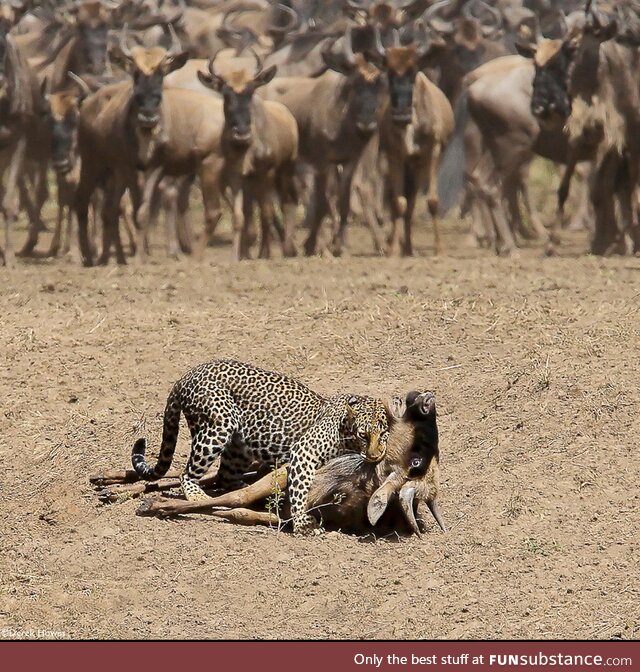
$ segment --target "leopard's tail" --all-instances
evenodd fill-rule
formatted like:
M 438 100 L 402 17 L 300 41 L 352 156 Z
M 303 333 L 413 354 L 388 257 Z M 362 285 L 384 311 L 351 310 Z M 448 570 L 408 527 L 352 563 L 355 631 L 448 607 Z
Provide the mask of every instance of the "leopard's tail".
M 138 439 L 133 446 L 131 460 L 133 468 L 140 478 L 144 480 L 156 480 L 164 476 L 170 468 L 174 454 L 178 435 L 181 407 L 179 397 L 179 389 L 176 384 L 168 397 L 164 415 L 162 443 L 158 460 L 153 467 L 146 462 L 145 457 L 147 442 L 145 438 Z

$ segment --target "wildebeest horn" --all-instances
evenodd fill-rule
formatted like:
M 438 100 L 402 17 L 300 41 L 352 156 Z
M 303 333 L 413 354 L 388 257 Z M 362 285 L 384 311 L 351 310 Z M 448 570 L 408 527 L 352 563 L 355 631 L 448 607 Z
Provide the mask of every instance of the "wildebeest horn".
M 256 62 L 256 70 L 254 75 L 254 79 L 257 78 L 262 71 L 263 67 L 263 62 L 259 55 L 255 50 L 256 49 L 251 48 L 250 51 L 254 57 L 254 58 Z
M 353 51 L 352 42 L 352 28 L 353 27 L 349 26 L 345 34 L 344 39 L 344 45 L 343 50 L 345 58 L 349 65 L 355 65 L 355 55 Z
M 131 51 L 126 43 L 127 40 L 128 24 L 125 24 L 120 34 L 119 43 L 120 50 L 127 59 L 131 59 L 132 55 Z
M 445 524 L 441 513 L 437 501 L 433 500 L 428 500 L 427 504 L 433 516 L 443 532 L 448 532 Z
M 386 52 L 385 48 L 382 42 L 381 35 L 380 27 L 376 24 L 374 28 L 374 45 L 375 53 L 382 58 L 385 58 Z
M 492 22 L 496 28 L 502 24 L 502 16 L 500 11 L 491 6 L 482 0 L 472 0 L 463 7 L 463 15 L 468 18 L 479 18 L 477 14 L 473 11 L 478 7 L 486 13 L 492 17 Z
M 429 39 L 424 20 L 422 18 L 415 22 L 414 29 L 414 41 L 417 45 L 417 52 L 420 57 L 427 52 L 428 48 Z
M 220 50 L 217 50 L 209 60 L 207 66 L 208 64 L 208 68 L 209 74 L 213 77 L 217 77 L 217 75 L 214 69 L 214 62 L 218 55 Z
M 225 12 L 220 28 L 233 32 L 239 31 L 239 28 L 235 26 L 232 17 L 235 15 L 241 14 L 245 11 L 244 9 L 235 7 L 230 9 Z
M 181 43 L 172 24 L 170 22 L 168 25 L 168 30 L 171 37 L 171 44 L 167 52 L 167 57 L 172 57 L 177 55 L 181 52 L 182 48 Z
M 361 1 L 355 0 L 345 0 L 345 4 L 347 8 L 357 11 L 368 11 L 368 8 L 372 1 L 362 0 Z
M 285 33 L 290 32 L 298 28 L 300 24 L 300 19 L 298 13 L 292 8 L 280 3 L 275 6 L 282 12 L 288 14 L 290 18 L 288 22 L 285 26 L 281 26 L 274 24 L 270 25 L 266 32 L 275 33 Z
M 453 23 L 442 18 L 439 13 L 450 5 L 452 0 L 440 0 L 426 10 L 422 16 L 424 22 L 428 23 L 432 29 L 439 33 L 451 33 L 454 29 Z
M 90 88 L 84 80 L 80 77 L 74 73 L 68 70 L 68 77 L 73 80 L 79 87 L 84 97 L 89 96 L 92 92 Z
M 413 486 L 407 484 L 402 487 L 399 493 L 400 504 L 406 519 L 410 526 L 413 532 L 420 536 L 422 536 L 416 520 L 413 507 L 416 490 Z

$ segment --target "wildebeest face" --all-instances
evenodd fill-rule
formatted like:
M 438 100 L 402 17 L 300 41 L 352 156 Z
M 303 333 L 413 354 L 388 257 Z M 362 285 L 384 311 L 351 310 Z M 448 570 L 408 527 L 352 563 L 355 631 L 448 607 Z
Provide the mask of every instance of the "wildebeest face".
M 386 57 L 392 118 L 394 123 L 404 127 L 412 121 L 413 92 L 417 71 L 417 53 L 415 47 L 392 47 L 387 50 Z
M 348 116 L 352 119 L 358 133 L 363 136 L 367 137 L 373 134 L 377 128 L 380 115 L 382 97 L 386 89 L 386 79 L 382 70 L 372 63 L 368 61 L 362 53 L 353 53 L 351 46 L 352 42 L 351 29 L 345 36 L 345 46 L 342 52 L 336 53 L 327 50 L 322 53 L 322 57 L 326 66 L 330 69 L 343 75 L 347 80 L 343 89 L 346 93 L 348 110 Z
M 560 40 L 552 40 L 544 39 L 536 46 L 517 43 L 517 49 L 521 55 L 533 58 L 535 70 L 531 103 L 531 113 L 542 122 L 553 122 L 554 118 L 558 118 L 562 121 L 566 120 L 571 113 L 571 101 L 568 89 L 569 77 L 569 70 L 575 48 L 573 43 Z
M 225 121 L 226 128 L 230 131 L 231 140 L 233 144 L 242 147 L 248 146 L 252 140 L 252 109 L 254 92 L 258 88 L 265 85 L 273 79 L 277 70 L 276 66 L 272 66 L 263 71 L 260 59 L 256 55 L 256 75 L 251 75 L 244 69 L 232 72 L 225 77 L 216 74 L 214 67 L 214 59 L 209 60 L 208 72 L 198 72 L 199 81 L 206 87 L 218 92 L 222 95 Z
M 86 70 L 90 73 L 97 76 L 101 75 L 106 71 L 107 65 L 108 37 L 108 28 L 106 23 L 88 23 L 78 25 L 78 42 Z
M 66 174 L 73 168 L 76 159 L 78 112 L 84 95 L 73 92 L 60 92 L 46 96 L 48 111 L 48 120 L 51 131 L 52 164 L 55 171 L 60 174 Z
M 150 130 L 156 127 L 160 120 L 162 99 L 162 90 L 164 77 L 172 71 L 183 66 L 188 57 L 187 52 L 178 52 L 179 44 L 174 34 L 174 46 L 168 51 L 161 47 L 146 48 L 135 47 L 130 50 L 127 48 L 123 37 L 121 41 L 121 50 L 127 61 L 127 67 L 133 78 L 133 109 L 135 113 L 138 126 L 142 129 Z
M 156 126 L 160 118 L 160 111 L 162 100 L 162 96 L 163 74 L 159 71 L 155 71 L 148 75 L 140 71 L 134 73 L 133 95 L 137 118 L 139 125 L 144 128 L 152 128 Z
M 372 77 L 358 72 L 353 77 L 351 89 L 350 109 L 357 132 L 366 137 L 371 135 L 377 130 L 381 107 L 382 98 L 386 88 L 385 83 L 380 73 Z

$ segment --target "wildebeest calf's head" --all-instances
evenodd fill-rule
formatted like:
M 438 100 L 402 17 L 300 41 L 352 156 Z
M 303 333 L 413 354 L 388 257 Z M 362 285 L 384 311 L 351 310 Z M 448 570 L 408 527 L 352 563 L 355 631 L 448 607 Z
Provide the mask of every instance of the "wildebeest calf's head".
M 244 69 L 237 70 L 224 77 L 216 73 L 214 66 L 215 57 L 208 61 L 208 72 L 198 72 L 199 81 L 205 86 L 220 93 L 223 98 L 225 122 L 230 134 L 232 143 L 239 146 L 248 146 L 252 140 L 252 108 L 253 96 L 256 89 L 269 83 L 276 74 L 277 66 L 272 66 L 263 71 L 261 59 L 253 51 L 256 61 L 256 70 L 254 74 L 248 72 Z
M 341 52 L 335 53 L 328 49 L 322 53 L 323 60 L 328 68 L 343 75 L 348 80 L 343 90 L 346 92 L 348 113 L 360 135 L 367 137 L 377 131 L 383 97 L 386 90 L 386 79 L 382 70 L 371 62 L 361 53 L 354 53 L 352 49 L 351 29 L 348 29 L 344 37 L 344 46 Z
M 45 108 L 51 136 L 52 166 L 56 172 L 63 175 L 72 170 L 76 162 L 77 151 L 78 118 L 81 105 L 84 100 L 91 92 L 87 84 L 73 73 L 68 73 L 76 83 L 78 87 L 48 94 L 44 93 Z M 46 90 L 46 81 L 42 88 Z
M 138 127 L 142 129 L 151 130 L 155 128 L 160 120 L 163 80 L 166 75 L 184 65 L 188 57 L 186 52 L 181 51 L 180 44 L 171 25 L 169 29 L 172 36 L 172 44 L 169 50 L 159 47 L 145 48 L 138 46 L 129 49 L 126 44 L 126 35 L 125 31 L 121 34 L 120 49 L 126 61 L 126 66 L 133 79 L 133 98 L 132 103 L 136 118 Z

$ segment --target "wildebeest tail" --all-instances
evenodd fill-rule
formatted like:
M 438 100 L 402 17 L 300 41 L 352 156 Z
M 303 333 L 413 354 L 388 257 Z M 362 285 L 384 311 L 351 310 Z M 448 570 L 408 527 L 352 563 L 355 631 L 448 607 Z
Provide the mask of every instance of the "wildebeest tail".
M 466 89 L 459 97 L 455 107 L 455 125 L 453 137 L 448 144 L 441 162 L 438 178 L 439 214 L 443 216 L 458 203 L 460 193 L 464 186 L 465 151 L 464 136 L 468 118 L 468 95 Z
M 155 480 L 164 476 L 170 468 L 175 450 L 178 435 L 181 407 L 179 399 L 179 390 L 177 384 L 172 390 L 168 398 L 164 414 L 162 443 L 158 460 L 153 467 L 146 462 L 145 455 L 147 443 L 145 438 L 138 439 L 133 446 L 131 460 L 133 468 L 140 478 L 144 480 Z

